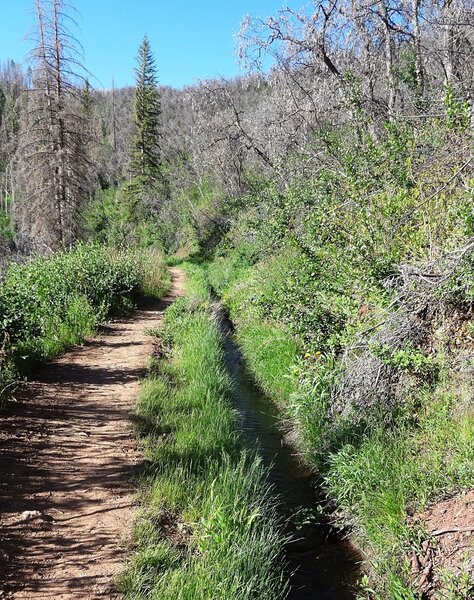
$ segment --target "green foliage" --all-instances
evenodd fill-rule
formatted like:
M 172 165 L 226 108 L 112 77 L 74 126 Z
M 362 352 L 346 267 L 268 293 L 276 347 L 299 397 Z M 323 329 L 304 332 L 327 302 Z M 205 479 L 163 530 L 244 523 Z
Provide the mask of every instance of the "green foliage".
M 444 597 L 448 600 L 464 600 L 467 598 L 471 598 L 474 593 L 474 581 L 471 570 L 466 566 L 462 566 L 459 573 L 455 573 L 447 569 L 440 573 L 440 578 L 445 590 Z
M 399 292 L 400 272 L 423 272 L 439 269 L 435 258 L 472 243 L 472 177 L 456 178 L 460 163 L 446 158 L 446 148 L 469 143 L 465 127 L 465 108 L 447 93 L 448 122 L 433 119 L 427 125 L 415 127 L 395 122 L 387 124 L 383 136 L 377 141 L 359 124 L 356 134 L 352 128 L 329 128 L 322 138 L 330 154 L 337 158 L 338 169 L 322 167 L 311 177 L 294 178 L 283 192 L 278 182 L 270 182 L 249 193 L 236 213 L 208 268 L 210 282 L 230 312 L 245 359 L 261 388 L 279 403 L 284 421 L 292 427 L 300 452 L 324 475 L 327 493 L 334 499 L 341 521 L 352 528 L 367 557 L 368 575 L 363 584 L 368 597 L 398 600 L 420 600 L 411 580 L 408 557 L 426 536 L 421 527 L 409 525 L 409 517 L 437 500 L 473 486 L 474 470 L 472 403 L 462 397 L 471 394 L 457 387 L 460 365 L 473 361 L 435 331 L 430 311 L 415 313 Z M 447 277 L 433 301 L 460 318 L 470 319 L 473 303 L 473 254 L 468 251 L 451 276 Z M 366 356 L 375 361 L 370 407 L 340 402 L 344 392 L 349 364 L 357 359 L 371 331 L 401 336 L 394 345 L 375 335 Z M 424 340 L 396 328 L 405 309 L 408 323 L 423 326 Z M 468 590 L 460 577 L 451 588 Z M 408 56 L 406 78 L 415 76 Z M 353 103 L 357 109 L 357 84 L 355 80 Z M 381 379 L 388 394 L 378 391 Z
M 113 188 L 108 188 L 97 193 L 86 208 L 83 219 L 87 237 L 92 239 L 96 242 L 101 243 L 118 244 L 124 241 L 125 237 L 123 230 L 126 223 L 123 204 L 118 197 L 117 189 Z
M 412 347 L 408 342 L 404 348 L 400 348 L 395 350 L 391 349 L 389 345 L 371 345 L 371 352 L 380 359 L 382 363 L 389 366 L 393 366 L 398 369 L 405 372 L 415 374 L 427 378 L 431 375 L 436 368 L 433 357 L 425 354 L 419 350 Z
M 440 294 L 446 295 L 453 299 L 453 304 L 466 310 L 469 310 L 474 301 L 474 288 L 472 285 L 474 274 L 474 256 L 470 253 L 462 263 L 459 269 L 457 269 L 455 273 L 450 276 L 440 291 Z
M 7 211 L 0 210 L 0 239 L 3 241 L 9 242 L 14 239 L 15 232 L 10 213 Z
M 164 181 L 160 143 L 160 121 L 161 113 L 160 98 L 157 81 L 157 71 L 147 35 L 145 36 L 139 48 L 138 65 L 136 72 L 135 105 L 135 121 L 136 131 L 134 141 L 134 147 L 131 162 L 131 171 L 134 179 L 132 184 L 140 190 L 145 190 L 159 184 L 163 185 Z
M 252 322 L 239 328 L 237 335 L 238 341 L 245 353 L 246 358 L 257 382 L 266 393 L 278 400 L 285 402 L 295 388 L 294 379 L 291 374 L 300 352 L 300 346 L 295 339 L 291 337 L 283 327 L 268 323 L 260 323 Z
M 395 66 L 394 73 L 398 76 L 399 80 L 407 86 L 410 91 L 416 108 L 420 110 L 423 108 L 422 96 L 423 80 L 422 66 L 418 64 L 416 47 L 408 45 L 401 50 L 398 65 Z
M 143 293 L 160 296 L 166 291 L 168 281 L 160 255 L 120 251 L 91 244 L 79 244 L 71 251 L 57 253 L 47 258 L 36 258 L 25 264 L 10 264 L 0 287 L 0 336 L 3 346 L 1 370 L 3 387 L 9 383 L 8 379 L 17 374 L 23 374 L 31 362 L 49 358 L 92 332 L 95 326 L 111 315 L 130 310 L 137 295 Z
M 239 432 L 238 418 L 229 401 L 231 385 L 223 365 L 222 342 L 217 323 L 209 307 L 209 293 L 203 269 L 188 265 L 188 296 L 177 301 L 166 311 L 162 338 L 171 345 L 171 359 L 158 362 L 143 385 L 136 417 L 142 445 L 149 467 L 142 480 L 143 513 L 136 529 L 136 546 L 122 581 L 122 590 L 126 598 L 146 598 L 203 600 L 272 598 L 276 599 L 286 597 L 286 586 L 283 580 L 280 558 L 283 540 L 277 527 L 274 508 L 270 500 L 263 466 L 254 453 L 245 450 Z
M 341 372 L 341 367 L 337 360 L 318 351 L 313 354 L 306 352 L 303 358 L 299 357 L 297 366 L 292 368 L 295 376 L 294 389 L 287 401 L 285 414 L 298 429 L 298 442 L 308 459 L 322 471 L 327 467 L 327 458 L 330 451 L 335 447 L 339 447 L 343 439 L 355 437 L 359 432 L 355 425 L 348 426 L 331 418 L 332 394 Z M 280 371 L 280 377 L 285 375 Z
M 452 410 L 455 397 L 452 392 L 440 387 L 434 402 L 425 402 L 425 407 L 418 416 L 418 428 L 402 426 L 389 433 L 381 428 L 373 432 L 358 446 L 347 444 L 330 456 L 330 467 L 326 475 L 328 489 L 337 502 L 342 515 L 362 531 L 365 547 L 372 561 L 372 575 L 376 581 L 378 590 L 385 590 L 379 598 L 410 598 L 399 594 L 401 583 L 397 577 L 387 581 L 386 574 L 391 573 L 403 578 L 403 588 L 410 588 L 409 574 L 401 566 L 401 558 L 417 545 L 416 530 L 407 523 L 407 515 L 423 511 L 430 502 L 470 487 L 474 476 L 472 445 L 474 422 L 472 414 L 457 415 Z
M 129 246 L 143 248 L 162 247 L 162 231 L 156 219 L 146 208 L 133 186 L 127 183 L 120 188 L 109 188 L 98 192 L 86 209 L 84 216 L 84 225 L 86 237 L 98 243 L 121 247 Z
M 470 114 L 471 108 L 469 102 L 466 100 L 462 100 L 456 97 L 454 89 L 452 85 L 446 82 L 444 90 L 444 105 L 447 117 L 447 123 L 449 128 L 452 129 L 464 130 L 469 126 L 470 120 Z
M 236 205 L 240 205 L 239 199 L 232 199 L 218 186 L 209 178 L 205 177 L 200 181 L 191 185 L 169 200 L 168 204 L 164 213 L 167 218 L 163 219 L 159 225 L 164 248 L 169 252 L 176 252 L 180 258 L 190 259 L 207 257 L 226 233 L 228 224 L 228 217 L 235 209 Z

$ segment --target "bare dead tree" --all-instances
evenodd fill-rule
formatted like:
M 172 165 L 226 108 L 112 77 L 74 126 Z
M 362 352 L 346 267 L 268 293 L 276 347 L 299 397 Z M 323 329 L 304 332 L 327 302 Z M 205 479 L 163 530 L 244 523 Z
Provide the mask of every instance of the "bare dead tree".
M 411 12 L 413 35 L 413 42 L 415 53 L 415 66 L 416 82 L 418 90 L 419 98 L 423 100 L 424 94 L 424 72 L 422 48 L 422 44 L 420 20 L 420 12 L 422 0 L 412 0 L 411 8 Z
M 29 93 L 28 106 L 22 121 L 20 154 L 19 159 L 21 187 L 21 204 L 18 212 L 20 237 L 20 243 L 28 249 L 42 252 L 67 247 L 76 239 L 79 229 L 79 212 L 88 191 L 90 182 L 86 137 L 86 118 L 82 105 L 83 95 L 82 84 L 86 82 L 82 74 L 80 45 L 70 31 L 70 26 L 75 23 L 70 14 L 73 8 L 62 0 L 35 0 L 37 23 L 37 45 L 31 56 L 33 71 L 33 87 Z
M 388 114 L 389 120 L 393 120 L 395 115 L 396 91 L 396 86 L 394 72 L 394 52 L 391 27 L 388 8 L 385 0 L 378 0 L 378 12 L 383 25 L 384 43 L 385 69 L 388 91 Z

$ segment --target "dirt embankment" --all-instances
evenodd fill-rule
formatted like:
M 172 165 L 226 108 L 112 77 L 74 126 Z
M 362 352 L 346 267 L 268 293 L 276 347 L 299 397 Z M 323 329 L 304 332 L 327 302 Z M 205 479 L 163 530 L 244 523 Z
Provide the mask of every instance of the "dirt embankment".
M 413 555 L 411 559 L 412 575 L 416 586 L 423 594 L 425 600 L 447 597 L 451 578 L 461 577 L 463 573 L 471 577 L 474 573 L 474 491 L 472 490 L 459 496 L 439 502 L 420 515 L 416 515 L 414 520 L 422 524 L 430 536 L 422 545 L 421 552 Z M 461 597 L 472 598 L 472 589 L 466 580 L 467 588 Z
M 63 599 L 115 598 L 114 579 L 121 567 L 133 526 L 134 512 L 134 491 L 130 480 L 141 459 L 135 441 L 130 416 L 138 393 L 139 379 L 144 375 L 147 359 L 152 349 L 152 338 L 146 335 L 146 329 L 158 324 L 166 307 L 184 291 L 184 274 L 178 270 L 172 270 L 173 284 L 170 294 L 164 300 L 137 311 L 131 318 L 116 321 L 104 327 L 103 334 L 72 350 L 38 370 L 32 381 L 19 393 L 8 414 L 0 417 L 0 598 Z

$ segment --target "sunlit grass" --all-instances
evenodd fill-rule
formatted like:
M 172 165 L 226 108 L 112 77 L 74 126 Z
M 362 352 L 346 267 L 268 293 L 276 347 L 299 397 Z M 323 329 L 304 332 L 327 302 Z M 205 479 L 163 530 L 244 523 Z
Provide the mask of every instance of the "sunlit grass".
M 472 410 L 472 385 L 467 391 L 456 388 L 458 362 L 446 363 L 442 346 L 436 356 L 438 368 L 436 384 L 420 381 L 419 386 L 409 390 L 403 404 L 387 426 L 383 406 L 361 424 L 331 412 L 332 393 L 341 369 L 336 357 L 310 354 L 311 368 L 305 371 L 304 354 L 295 335 L 288 332 L 283 323 L 263 318 L 251 299 L 260 297 L 255 285 L 259 279 L 247 269 L 244 280 L 238 268 L 231 270 L 232 261 L 229 257 L 210 266 L 211 280 L 229 308 L 236 327 L 236 336 L 246 361 L 260 386 L 280 407 L 282 421 L 295 432 L 294 438 L 307 461 L 315 466 L 324 478 L 326 492 L 333 501 L 338 519 L 349 528 L 365 554 L 367 575 L 362 582 L 368 598 L 380 600 L 420 600 L 420 594 L 414 587 L 410 571 L 410 558 L 428 536 L 422 525 L 413 525 L 412 516 L 423 512 L 430 504 L 472 488 L 474 484 L 474 414 Z M 467 598 L 462 591 L 466 588 L 465 574 L 449 580 L 450 599 Z
M 295 379 L 292 375 L 292 370 L 296 368 L 301 352 L 300 346 L 290 334 L 282 327 L 266 323 L 259 323 L 253 322 L 237 328 L 237 340 L 245 355 L 246 361 L 257 382 L 266 394 L 285 403 L 296 388 Z
M 281 561 L 283 540 L 269 493 L 265 470 L 256 455 L 244 447 L 239 432 L 238 416 L 230 404 L 230 382 L 223 365 L 222 342 L 217 323 L 210 309 L 210 295 L 201 270 L 189 267 L 188 295 L 169 309 L 165 318 L 164 339 L 172 345 L 172 358 L 154 365 L 147 380 L 143 383 L 137 413 L 140 441 L 148 466 L 141 485 L 143 509 L 136 531 L 136 547 L 122 580 L 122 591 L 127 598 L 227 600 L 263 599 L 274 600 L 287 596 Z
M 433 399 L 425 399 L 425 408 L 421 413 L 417 427 L 402 426 L 390 432 L 374 429 L 359 446 L 347 445 L 330 456 L 330 465 L 326 477 L 328 489 L 349 521 L 358 528 L 366 550 L 376 569 L 372 572 L 379 579 L 378 585 L 388 595 L 379 597 L 396 598 L 396 589 L 410 589 L 407 561 L 402 558 L 416 549 L 423 533 L 409 524 L 408 517 L 421 512 L 434 500 L 448 497 L 464 489 L 470 489 L 474 481 L 474 415 L 467 413 L 456 415 L 454 410 L 455 395 L 444 392 Z M 391 578 L 386 578 L 387 573 L 392 573 Z

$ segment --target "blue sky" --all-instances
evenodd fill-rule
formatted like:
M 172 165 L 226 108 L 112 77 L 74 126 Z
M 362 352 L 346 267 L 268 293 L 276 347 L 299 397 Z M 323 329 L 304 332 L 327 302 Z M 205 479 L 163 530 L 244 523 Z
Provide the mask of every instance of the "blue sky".
M 160 83 L 180 87 L 190 84 L 200 78 L 219 76 L 229 77 L 239 74 L 236 58 L 233 34 L 238 31 L 241 19 L 246 14 L 265 16 L 273 14 L 284 5 L 296 8 L 303 4 L 303 0 L 75 0 L 74 4 L 80 13 L 78 20 L 80 27 L 79 38 L 84 47 L 86 67 L 97 77 L 93 87 L 110 87 L 113 77 L 117 86 L 133 84 L 133 71 L 137 50 L 144 33 L 148 35 L 157 62 Z M 29 43 L 25 38 L 34 25 L 33 0 L 0 0 L 0 60 L 10 59 L 23 61 L 29 49 Z

